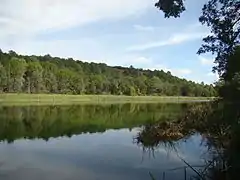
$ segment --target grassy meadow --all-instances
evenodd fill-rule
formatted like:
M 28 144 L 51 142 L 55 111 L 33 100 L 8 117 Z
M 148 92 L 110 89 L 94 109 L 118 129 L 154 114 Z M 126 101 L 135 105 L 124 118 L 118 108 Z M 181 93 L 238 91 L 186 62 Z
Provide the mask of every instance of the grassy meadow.
M 108 103 L 112 104 L 117 103 L 177 103 L 181 102 L 202 101 L 206 101 L 211 100 L 214 98 L 206 97 L 188 97 L 160 96 L 127 96 L 105 95 L 74 95 L 52 94 L 0 94 L 0 104 L 3 105 L 62 105 L 81 104 L 85 103 L 86 104 L 93 104 Z

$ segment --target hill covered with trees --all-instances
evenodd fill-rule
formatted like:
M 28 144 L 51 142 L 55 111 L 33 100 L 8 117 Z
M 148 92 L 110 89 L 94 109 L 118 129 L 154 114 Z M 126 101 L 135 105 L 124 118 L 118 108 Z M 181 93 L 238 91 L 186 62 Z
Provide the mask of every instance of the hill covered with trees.
M 66 59 L 57 57 L 51 57 L 50 55 L 40 56 L 32 56 L 18 55 L 15 51 L 10 51 L 7 53 L 0 51 L 0 92 L 5 93 L 47 93 L 70 94 L 102 94 L 125 95 L 144 95 L 179 96 L 215 96 L 216 92 L 213 85 L 200 84 L 173 76 L 170 72 L 145 70 L 141 69 L 137 69 L 131 66 L 129 68 L 123 67 L 111 67 L 102 63 L 89 63 L 78 60 L 74 60 L 71 58 Z

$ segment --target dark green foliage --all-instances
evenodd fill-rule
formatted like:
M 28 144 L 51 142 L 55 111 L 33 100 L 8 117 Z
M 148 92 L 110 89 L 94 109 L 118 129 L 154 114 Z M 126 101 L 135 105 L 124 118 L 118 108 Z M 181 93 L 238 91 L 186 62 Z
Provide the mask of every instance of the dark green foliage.
M 154 5 L 158 8 L 164 12 L 165 16 L 165 17 L 169 18 L 170 17 L 179 17 L 182 12 L 185 11 L 184 2 L 183 4 L 184 0 L 158 0 L 158 2 Z
M 234 78 L 235 74 L 240 72 L 240 46 L 238 47 L 237 47 L 233 55 L 231 55 L 228 59 L 227 64 L 225 69 L 227 69 L 224 72 L 223 77 L 225 81 L 230 81 Z
M 170 72 L 145 70 L 140 69 L 120 67 L 110 67 L 105 64 L 87 63 L 80 61 L 75 61 L 72 59 L 63 59 L 56 57 L 51 57 L 50 55 L 40 56 L 23 56 L 13 52 L 5 53 L 1 52 L 0 55 L 0 92 L 35 93 L 48 93 L 71 94 L 102 94 L 125 95 L 133 96 L 142 95 L 180 96 L 202 96 L 206 97 L 213 96 L 217 96 L 213 86 L 201 84 L 199 84 L 172 76 Z
M 25 77 L 26 83 L 25 82 L 26 87 L 25 91 L 36 93 L 40 92 L 42 91 L 43 81 L 42 77 L 43 73 L 43 69 L 41 65 L 38 61 L 32 61 L 28 62 L 27 68 L 25 73 Z
M 228 62 L 228 58 L 235 52 L 235 48 L 239 45 L 240 39 L 240 0 L 209 0 L 208 4 L 205 4 L 202 10 L 202 16 L 198 19 L 201 23 L 210 27 L 212 35 L 209 35 L 203 39 L 203 43 L 202 47 L 198 51 L 199 54 L 209 52 L 217 55 L 215 61 L 216 65 L 213 70 L 218 72 L 221 76 L 226 69 L 226 67 Z
M 7 74 L 5 69 L 2 65 L 1 63 L 0 66 L 0 92 L 3 92 L 4 90 L 7 86 Z
M 221 100 L 209 103 L 190 105 L 187 110 L 178 119 L 174 119 L 169 122 L 162 121 L 144 127 L 135 138 L 135 142 L 145 150 L 146 149 L 154 152 L 159 146 L 163 145 L 168 147 L 168 149 L 172 149 L 178 154 L 178 148 L 177 144 L 179 139 L 183 140 L 189 136 L 196 133 L 202 135 L 202 145 L 207 147 L 209 156 L 206 158 L 204 167 L 200 170 L 194 169 L 194 164 L 189 164 L 182 156 L 177 156 L 189 167 L 196 172 L 196 176 L 191 179 L 212 180 L 218 179 L 229 180 L 239 179 L 239 175 L 240 163 L 239 164 L 240 157 L 239 153 L 240 149 L 240 142 L 239 138 L 240 132 L 240 114 L 239 103 L 233 103 L 225 102 Z M 202 156 L 206 155 L 206 151 Z
M 22 92 L 22 89 L 24 85 L 25 80 L 24 78 L 24 74 L 26 71 L 26 67 L 27 65 L 24 59 L 20 58 L 18 58 L 14 56 L 15 57 L 11 57 L 6 63 L 5 68 L 7 76 L 7 86 L 8 92 Z
M 221 81 L 216 86 L 220 96 L 224 98 L 225 101 L 236 102 L 240 102 L 240 47 L 237 47 L 234 53 L 228 58 L 224 73 L 223 73 Z
M 20 107 L 16 106 L 12 107 L 0 107 L 0 119 L 1 123 L 0 130 L 0 141 L 6 141 L 11 142 L 17 139 L 24 138 L 32 139 L 33 138 L 37 138 L 48 139 L 54 137 L 67 136 L 71 136 L 76 134 L 87 133 L 103 132 L 108 129 L 133 128 L 158 121 L 177 117 L 186 110 L 183 104 L 126 104 L 122 105 L 88 105 L 66 106 L 26 106 Z

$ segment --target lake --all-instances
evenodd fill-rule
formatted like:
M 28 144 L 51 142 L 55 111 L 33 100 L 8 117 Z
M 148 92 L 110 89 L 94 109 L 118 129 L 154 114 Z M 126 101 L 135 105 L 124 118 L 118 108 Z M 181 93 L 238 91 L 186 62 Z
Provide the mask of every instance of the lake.
M 177 141 L 173 142 L 174 146 L 169 146 L 165 143 L 160 144 L 157 148 L 146 148 L 136 143 L 135 138 L 141 131 L 144 126 L 160 121 L 167 121 L 174 120 L 180 116 L 189 108 L 190 104 L 123 104 L 119 105 L 87 105 L 65 106 L 24 106 L 0 107 L 0 119 L 1 123 L 0 132 L 0 180 L 10 180 L 14 179 L 23 180 L 31 179 L 38 180 L 115 180 L 151 180 L 151 175 L 156 179 L 169 179 L 180 180 L 189 179 L 197 174 L 186 165 L 185 161 L 192 166 L 200 168 L 204 165 L 205 159 L 209 156 L 207 147 L 204 146 L 203 139 L 199 134 L 193 134 Z

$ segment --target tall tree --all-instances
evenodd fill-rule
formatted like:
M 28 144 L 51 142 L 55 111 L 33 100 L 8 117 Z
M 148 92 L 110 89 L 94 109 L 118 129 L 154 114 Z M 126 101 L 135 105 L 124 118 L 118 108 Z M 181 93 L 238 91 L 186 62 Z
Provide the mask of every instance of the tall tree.
M 25 80 L 24 81 L 24 76 L 23 78 L 26 68 L 26 64 L 25 59 L 20 59 L 16 57 L 12 57 L 8 62 L 5 69 L 7 73 L 7 87 L 9 92 L 22 92 L 23 85 Z
M 199 49 L 198 54 L 210 52 L 217 55 L 215 61 L 216 65 L 213 70 L 218 72 L 220 76 L 225 72 L 227 64 L 228 58 L 235 52 L 236 48 L 240 43 L 240 0 L 211 0 L 206 4 L 205 4 L 202 10 L 202 16 L 198 19 L 201 23 L 210 27 L 212 34 L 204 38 L 202 47 Z
M 4 92 L 5 88 L 6 90 L 7 82 L 7 76 L 6 71 L 2 64 L 0 62 L 0 93 Z
M 210 52 L 217 55 L 215 61 L 216 65 L 213 69 L 214 72 L 218 72 L 221 76 L 225 71 L 228 57 L 232 55 L 237 47 L 240 43 L 240 0 L 210 0 L 202 7 L 202 14 L 199 19 L 199 20 L 203 25 L 207 25 L 211 30 L 211 34 L 203 39 L 203 44 L 197 53 L 199 54 Z M 163 11 L 166 17 L 180 17 L 180 14 L 186 9 L 184 5 L 185 0 L 157 0 L 156 7 Z
M 57 78 L 56 80 L 57 69 L 58 69 L 56 65 L 50 62 L 44 62 L 46 63 L 42 63 L 43 71 L 43 81 L 44 87 L 46 91 L 46 92 L 53 93 L 57 93 Z
M 70 94 L 68 93 L 72 94 L 74 92 L 70 91 L 72 90 L 71 81 L 74 76 L 74 74 L 71 70 L 67 69 L 61 69 L 57 74 L 58 90 L 59 93 Z
M 39 93 L 43 88 L 43 78 L 42 80 L 43 69 L 41 65 L 38 61 L 30 61 L 32 62 L 28 62 L 25 74 L 25 79 L 26 79 L 25 83 L 25 87 L 26 87 L 28 93 Z

